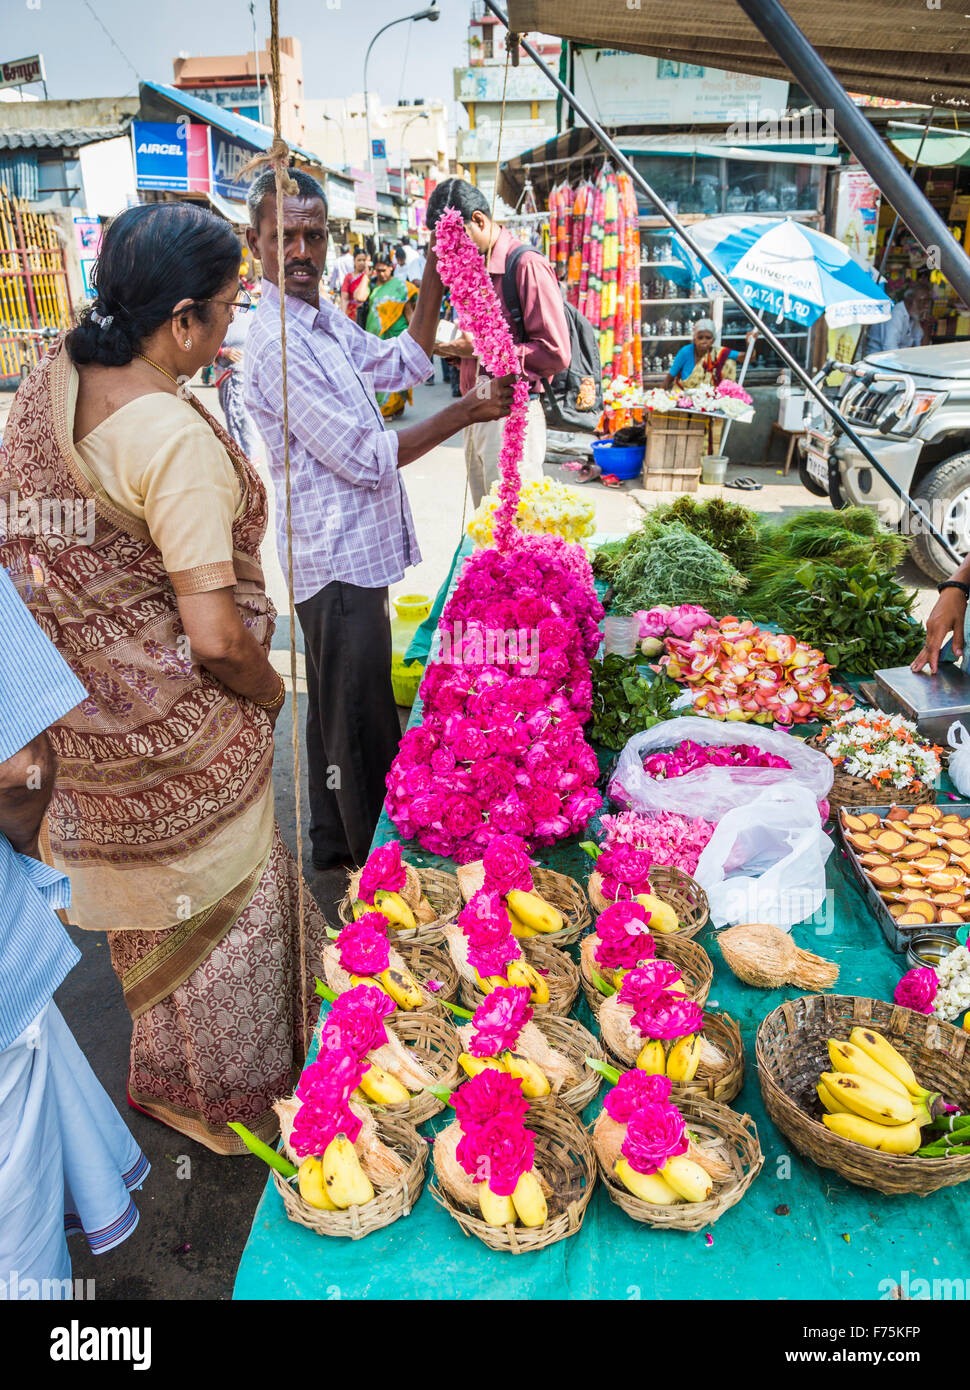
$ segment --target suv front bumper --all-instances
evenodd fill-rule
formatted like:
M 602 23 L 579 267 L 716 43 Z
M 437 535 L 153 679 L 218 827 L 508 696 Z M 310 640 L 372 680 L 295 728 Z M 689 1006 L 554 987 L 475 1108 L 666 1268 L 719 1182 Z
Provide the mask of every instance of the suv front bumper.
M 885 511 L 887 503 L 900 505 L 897 496 L 866 459 L 846 437 L 842 436 L 836 443 L 833 451 L 839 466 L 839 477 L 842 491 L 847 501 L 854 505 L 880 506 Z M 910 492 L 923 443 L 920 439 L 898 440 L 856 429 L 872 453 L 904 491 Z

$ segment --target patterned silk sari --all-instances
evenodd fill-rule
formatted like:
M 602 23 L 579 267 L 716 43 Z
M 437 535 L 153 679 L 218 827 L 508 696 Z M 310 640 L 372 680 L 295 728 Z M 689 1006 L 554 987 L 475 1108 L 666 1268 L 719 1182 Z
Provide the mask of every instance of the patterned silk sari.
M 383 339 L 395 338 L 405 331 L 408 321 L 405 311 L 407 304 L 417 297 L 418 289 L 413 283 L 392 276 L 389 280 L 377 286 L 370 296 L 365 330 Z M 406 405 L 412 403 L 412 392 L 408 391 L 378 392 L 376 397 L 383 419 L 390 419 L 403 412 Z
M 73 669 L 90 696 L 49 731 L 60 766 L 47 822 L 45 857 L 71 875 L 76 894 L 72 917 L 83 929 L 107 928 L 111 956 L 135 1024 L 129 1078 L 129 1101 L 219 1153 L 243 1151 L 226 1120 L 241 1120 L 259 1134 L 275 1133 L 271 1102 L 287 1091 L 303 1060 L 295 867 L 272 817 L 272 727 L 263 710 L 230 690 L 191 659 L 170 577 L 146 527 L 91 486 L 73 445 L 72 364 L 59 343 L 20 388 L 11 411 L 0 456 L 0 558 L 34 617 Z M 233 524 L 235 599 L 245 626 L 268 650 L 276 614 L 265 593 L 258 553 L 267 521 L 266 492 L 254 470 L 222 427 L 193 400 L 228 452 L 240 479 L 243 501 Z M 326 936 L 323 916 L 308 893 L 305 927 L 309 980 Z M 93 517 L 93 526 L 50 525 L 53 508 L 64 518 Z

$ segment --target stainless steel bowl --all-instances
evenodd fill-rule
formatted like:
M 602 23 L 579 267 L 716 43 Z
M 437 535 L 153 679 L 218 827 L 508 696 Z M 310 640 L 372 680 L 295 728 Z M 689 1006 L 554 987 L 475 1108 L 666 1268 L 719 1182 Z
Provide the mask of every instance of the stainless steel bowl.
M 927 930 L 913 933 L 905 957 L 910 967 L 916 968 L 929 966 L 935 968 L 957 945 L 956 935 L 937 930 Z

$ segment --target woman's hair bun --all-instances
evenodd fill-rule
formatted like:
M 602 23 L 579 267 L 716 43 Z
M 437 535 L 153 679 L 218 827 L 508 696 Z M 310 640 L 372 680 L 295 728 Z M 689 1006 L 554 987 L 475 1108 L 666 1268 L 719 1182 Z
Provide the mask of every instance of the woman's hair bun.
M 123 366 L 132 360 L 140 340 L 135 334 L 130 319 L 117 305 L 108 322 L 98 323 L 95 318 L 109 319 L 109 310 L 98 300 L 94 305 L 83 311 L 76 326 L 67 336 L 67 349 L 73 362 L 81 366 L 92 362 L 107 366 Z

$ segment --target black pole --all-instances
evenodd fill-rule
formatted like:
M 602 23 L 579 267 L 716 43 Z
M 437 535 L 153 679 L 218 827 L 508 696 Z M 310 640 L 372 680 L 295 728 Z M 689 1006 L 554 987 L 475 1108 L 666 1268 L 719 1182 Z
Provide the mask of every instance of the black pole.
M 702 250 L 672 211 L 594 118 L 586 111 L 570 88 L 552 71 L 529 42 L 519 34 L 516 40 L 580 118 L 597 138 L 614 161 L 642 191 L 689 249 L 708 270 L 726 295 L 738 306 L 804 386 L 807 391 L 834 421 L 881 478 L 912 513 L 919 517 L 926 530 L 958 566 L 962 559 L 915 500 L 898 484 L 832 402 L 823 394 L 809 375 L 776 335 Z M 488 9 L 509 29 L 508 17 L 493 0 L 483 0 Z
M 935 251 L 939 267 L 964 303 L 970 303 L 970 258 L 858 108 L 778 0 L 736 0 L 739 5 L 783 61 L 817 107 L 825 112 L 847 148 L 864 166 L 927 254 Z

